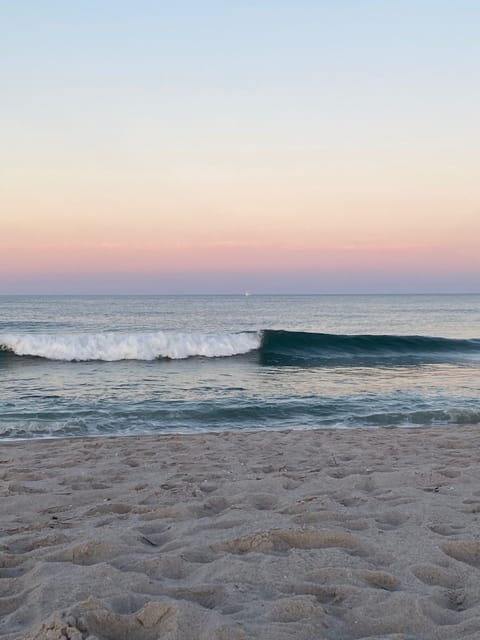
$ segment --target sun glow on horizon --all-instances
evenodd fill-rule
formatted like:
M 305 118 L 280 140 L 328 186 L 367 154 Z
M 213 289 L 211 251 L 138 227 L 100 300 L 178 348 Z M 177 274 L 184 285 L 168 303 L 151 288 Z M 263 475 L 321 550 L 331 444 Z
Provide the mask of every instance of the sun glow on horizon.
M 5 99 L 0 106 L 2 145 L 0 224 L 0 293 L 68 290 L 69 282 L 87 292 L 94 278 L 100 288 L 143 288 L 148 273 L 151 291 L 161 293 L 167 279 L 182 290 L 215 289 L 218 273 L 223 273 L 221 287 L 237 290 L 242 280 L 261 279 L 263 289 L 306 287 L 319 292 L 328 286 L 388 289 L 480 290 L 480 138 L 476 106 L 480 100 L 478 24 L 480 9 L 463 0 L 453 9 L 439 2 L 434 15 L 428 2 L 408 0 L 401 11 L 368 0 L 359 7 L 354 2 L 280 4 L 275 7 L 230 5 L 210 0 L 201 8 L 191 1 L 182 9 L 124 2 L 61 7 L 27 1 L 29 12 L 11 5 L 4 13 L 0 48 L 13 61 L 5 74 Z M 183 20 L 187 7 L 191 22 Z

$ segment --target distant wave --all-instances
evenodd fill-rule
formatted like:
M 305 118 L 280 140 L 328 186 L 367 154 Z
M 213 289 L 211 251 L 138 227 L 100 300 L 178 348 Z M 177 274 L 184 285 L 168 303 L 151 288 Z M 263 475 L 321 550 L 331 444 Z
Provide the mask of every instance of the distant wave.
M 151 333 L 101 333 L 65 335 L 61 334 L 8 334 L 0 335 L 0 347 L 4 352 L 20 356 L 40 357 L 52 360 L 75 361 L 110 361 L 129 360 L 182 359 L 196 356 L 211 357 L 223 357 L 246 353 L 259 348 L 261 340 L 260 333 L 245 333 L 204 334 L 198 333 L 174 333 L 159 331 Z
M 480 339 L 455 339 L 421 336 L 371 335 L 347 335 L 276 330 L 266 330 L 262 332 L 219 333 L 183 333 L 163 331 L 144 333 L 126 333 L 40 334 L 32 333 L 0 334 L 0 355 L 39 357 L 52 360 L 77 361 L 100 361 L 178 359 L 193 357 L 206 357 L 210 358 L 236 356 L 256 351 L 261 364 L 283 366 L 385 365 L 392 364 L 474 360 L 480 359 Z

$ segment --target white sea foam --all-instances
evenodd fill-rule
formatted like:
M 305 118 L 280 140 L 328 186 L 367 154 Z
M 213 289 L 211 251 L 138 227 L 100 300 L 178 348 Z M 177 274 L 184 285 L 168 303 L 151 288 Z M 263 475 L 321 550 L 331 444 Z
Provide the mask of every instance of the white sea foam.
M 60 334 L 0 334 L 0 346 L 20 356 L 37 356 L 53 360 L 76 361 L 101 360 L 107 361 L 128 360 L 153 360 L 159 358 L 182 359 L 195 356 L 214 357 L 223 357 L 246 353 L 259 348 L 261 340 L 260 333 L 223 333 L 219 334 L 179 333 L 159 331 L 152 333 L 107 333 L 64 335 Z

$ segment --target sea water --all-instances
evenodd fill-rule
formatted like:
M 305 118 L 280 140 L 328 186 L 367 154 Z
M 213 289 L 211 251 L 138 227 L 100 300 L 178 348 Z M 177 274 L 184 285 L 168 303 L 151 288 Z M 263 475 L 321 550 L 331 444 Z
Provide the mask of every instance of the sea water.
M 337 296 L 249 296 L 0 296 L 0 435 L 1 439 L 211 431 L 238 429 L 332 428 L 480 424 L 480 295 L 410 296 L 393 295 Z

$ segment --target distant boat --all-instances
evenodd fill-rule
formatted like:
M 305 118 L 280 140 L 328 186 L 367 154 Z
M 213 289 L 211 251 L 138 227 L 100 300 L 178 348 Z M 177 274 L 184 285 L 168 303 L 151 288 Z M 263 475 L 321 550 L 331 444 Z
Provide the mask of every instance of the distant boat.
M 247 297 L 251 295 L 250 291 L 249 290 L 245 290 L 244 295 Z

